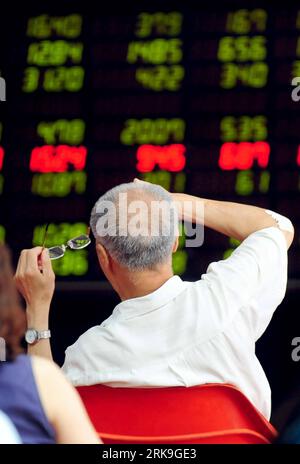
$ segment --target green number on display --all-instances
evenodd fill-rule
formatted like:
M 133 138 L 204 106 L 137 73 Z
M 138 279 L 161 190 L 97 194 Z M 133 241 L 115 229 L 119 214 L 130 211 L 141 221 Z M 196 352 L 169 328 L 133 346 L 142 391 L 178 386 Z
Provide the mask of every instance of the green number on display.
M 59 67 L 46 69 L 43 78 L 43 89 L 47 92 L 58 92 L 65 91 L 76 92 L 82 89 L 84 78 L 84 69 L 79 66 L 74 66 L 72 67 Z M 40 72 L 38 68 L 32 67 L 27 67 L 24 71 L 24 76 L 22 90 L 27 93 L 33 92 L 37 90 L 39 84 Z
M 77 37 L 81 34 L 82 28 L 82 16 L 77 14 L 73 14 L 63 17 L 52 17 L 45 14 L 33 18 L 29 18 L 27 26 L 27 37 L 34 37 L 39 39 L 48 38 L 52 36 L 58 36 L 65 37 L 69 39 L 73 39 Z
M 55 41 L 43 40 L 45 41 L 31 43 L 28 48 L 27 61 L 28 64 L 40 66 L 59 66 L 65 64 L 69 59 L 72 63 L 76 64 L 80 63 L 82 59 L 83 47 L 83 43 L 71 43 L 64 40 L 59 40 Z
M 160 64 L 172 64 L 180 62 L 182 59 L 182 41 L 179 39 L 155 39 L 151 41 L 140 41 L 130 42 L 128 46 L 127 59 L 127 63 L 133 64 L 142 61 L 143 63 Z
M 125 122 L 125 126 L 120 135 L 121 143 L 125 145 L 144 144 L 148 143 L 162 145 L 168 143 L 169 141 L 180 142 L 184 141 L 185 129 L 186 125 L 184 120 L 179 118 L 167 119 L 162 118 L 154 119 L 145 118 L 141 120 L 133 119 L 129 119 Z
M 171 91 L 176 91 L 180 89 L 185 73 L 184 67 L 180 65 L 165 66 L 161 65 L 162 66 L 156 66 L 149 68 L 138 68 L 135 75 L 136 81 L 146 88 L 156 91 L 168 90 Z
M 235 61 L 239 62 L 250 61 L 260 61 L 265 59 L 267 54 L 266 43 L 266 38 L 263 36 L 259 36 L 251 37 L 247 36 L 235 37 L 227 36 L 229 37 L 224 37 L 219 41 L 218 54 L 218 59 L 224 62 Z
M 85 72 L 83 67 L 79 66 L 74 66 L 72 67 L 64 67 L 50 68 L 46 70 L 44 76 L 43 87 L 46 92 L 60 92 L 64 90 L 71 92 L 77 92 L 82 89 L 83 85 L 84 78 Z
M 84 138 L 85 132 L 85 122 L 81 119 L 76 119 L 70 120 L 60 119 L 53 122 L 47 122 L 43 121 L 38 124 L 37 129 L 37 133 L 43 140 L 46 144 L 50 144 L 65 143 L 71 145 L 78 145 L 82 143 Z
M 267 18 L 267 14 L 266 10 L 260 9 L 249 10 L 245 9 L 241 9 L 234 12 L 230 12 L 227 17 L 226 30 L 227 32 L 231 32 L 237 34 L 247 34 L 252 30 L 253 26 L 257 32 L 262 32 L 266 30 Z
M 180 34 L 182 27 L 182 14 L 178 12 L 173 12 L 165 13 L 159 12 L 151 14 L 152 13 L 143 12 L 138 15 L 136 27 L 135 31 L 135 35 L 140 38 L 145 38 L 149 36 L 153 33 L 159 35 L 176 36 Z
M 86 172 L 82 171 L 73 171 L 75 172 L 54 173 L 34 174 L 32 180 L 32 186 L 31 190 L 33 194 L 38 195 L 44 197 L 64 197 L 68 195 L 73 192 L 80 195 L 85 193 L 86 189 L 87 176 Z
M 267 83 L 268 74 L 269 68 L 267 64 L 263 62 L 252 63 L 254 64 L 241 65 L 233 63 L 226 63 L 222 65 L 221 75 L 220 86 L 226 89 L 230 89 L 236 86 L 240 83 L 245 86 L 256 88 L 260 88 L 264 87 Z
M 267 122 L 267 118 L 262 115 L 251 117 L 243 115 L 239 117 L 227 116 L 222 118 L 220 123 L 221 137 L 222 141 L 228 142 L 229 141 L 247 141 L 252 140 L 257 141 L 262 140 L 266 140 L 268 135 Z
M 245 170 L 237 173 L 235 186 L 235 191 L 238 195 L 243 196 L 248 196 L 253 194 L 255 187 L 255 183 L 254 172 L 250 170 Z M 258 189 L 259 193 L 265 194 L 269 192 L 270 180 L 270 175 L 269 171 L 264 171 L 259 174 Z

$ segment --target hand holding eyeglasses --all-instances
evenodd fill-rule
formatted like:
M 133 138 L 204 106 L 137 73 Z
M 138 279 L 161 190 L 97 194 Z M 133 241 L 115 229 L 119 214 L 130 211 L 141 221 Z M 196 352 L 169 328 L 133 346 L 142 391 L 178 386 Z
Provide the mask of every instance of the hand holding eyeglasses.
M 41 321 L 41 325 L 45 324 L 50 308 L 50 304 L 53 296 L 55 284 L 55 275 L 52 269 L 51 261 L 63 257 L 67 249 L 80 250 L 88 246 L 91 242 L 89 235 L 89 229 L 87 234 L 83 234 L 71 239 L 66 243 L 61 245 L 45 248 L 48 228 L 48 223 L 45 228 L 45 234 L 42 246 L 33 248 L 29 250 L 23 250 L 20 256 L 15 277 L 15 281 L 18 289 L 25 299 L 27 306 L 27 312 L 35 322 L 38 319 L 37 325 Z
M 53 271 L 48 250 L 41 247 L 36 247 L 31 249 L 22 251 L 19 260 L 15 277 L 15 281 L 18 289 L 25 299 L 27 306 L 27 310 L 37 312 L 44 310 L 42 309 L 49 311 L 51 301 L 53 296 L 55 284 L 55 275 Z

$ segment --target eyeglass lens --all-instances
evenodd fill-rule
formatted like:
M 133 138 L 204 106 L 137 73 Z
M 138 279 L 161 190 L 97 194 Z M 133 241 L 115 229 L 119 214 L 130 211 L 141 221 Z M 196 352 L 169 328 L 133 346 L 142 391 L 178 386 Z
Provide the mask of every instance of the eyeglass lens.
M 60 258 L 64 255 L 64 249 L 60 246 L 56 246 L 48 249 L 49 252 L 49 256 L 51 260 L 54 260 Z
M 91 242 L 90 238 L 87 235 L 83 234 L 79 236 L 72 239 L 68 241 L 68 246 L 72 249 L 80 249 L 84 248 L 90 244 Z

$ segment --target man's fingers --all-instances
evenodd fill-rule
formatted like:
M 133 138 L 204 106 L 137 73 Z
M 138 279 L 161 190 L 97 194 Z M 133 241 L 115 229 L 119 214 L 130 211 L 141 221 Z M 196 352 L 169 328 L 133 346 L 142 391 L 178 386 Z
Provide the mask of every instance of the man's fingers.
M 48 249 L 44 249 L 41 255 L 41 261 L 43 272 L 49 275 L 53 273 L 52 265 L 51 262 Z
M 23 281 L 26 270 L 27 260 L 27 254 L 28 250 L 24 249 L 20 254 L 14 279 L 17 289 L 21 292 L 24 297 L 25 297 L 23 285 Z
M 54 289 L 54 274 L 52 269 L 48 250 L 41 247 L 36 247 L 29 250 L 23 250 L 20 257 L 15 278 L 16 284 L 18 289 L 24 298 L 28 307 L 33 306 L 38 307 L 46 302 L 50 304 Z
M 17 266 L 16 275 L 18 276 L 24 274 L 26 269 L 27 255 L 27 251 L 29 251 L 25 249 L 21 251 Z
M 32 275 L 36 272 L 44 271 L 48 274 L 52 272 L 52 267 L 50 258 L 48 250 L 41 247 L 36 247 L 29 250 L 24 250 L 22 251 L 18 262 L 16 274 L 16 281 L 19 277 L 30 274 Z
M 27 250 L 26 259 L 26 272 L 30 271 L 33 272 L 38 270 L 38 261 L 43 249 L 42 247 L 36 247 L 29 250 Z

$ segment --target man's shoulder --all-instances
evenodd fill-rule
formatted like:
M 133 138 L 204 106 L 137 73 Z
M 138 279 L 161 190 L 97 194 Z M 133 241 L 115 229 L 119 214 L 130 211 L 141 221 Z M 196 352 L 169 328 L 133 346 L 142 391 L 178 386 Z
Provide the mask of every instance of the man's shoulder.
M 205 287 L 207 286 L 207 282 L 205 278 L 207 270 L 206 270 L 200 277 L 199 279 L 192 281 L 188 281 L 184 280 L 183 282 L 185 286 L 184 290 L 178 296 L 178 297 L 181 302 L 181 304 L 186 302 L 187 305 L 189 305 L 189 298 L 194 298 L 192 297 L 198 298 L 199 294 L 203 295 L 203 292 L 205 292 Z

